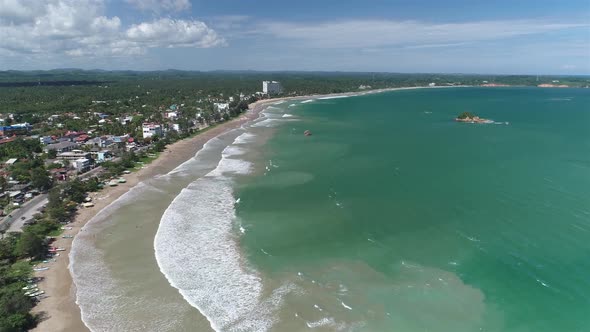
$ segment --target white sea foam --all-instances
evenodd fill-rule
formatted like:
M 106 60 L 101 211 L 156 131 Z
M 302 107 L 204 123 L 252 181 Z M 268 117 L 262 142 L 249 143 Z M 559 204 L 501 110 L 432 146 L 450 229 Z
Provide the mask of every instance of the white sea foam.
M 328 325 L 333 325 L 335 324 L 335 320 L 333 318 L 329 317 L 325 317 L 317 321 L 311 322 L 306 322 L 306 325 L 311 329 Z
M 201 149 L 197 151 L 194 157 L 189 159 L 180 165 L 175 168 L 169 173 L 158 176 L 158 178 L 163 178 L 171 176 L 169 175 L 181 174 L 185 173 L 190 169 L 191 172 L 194 172 L 196 168 L 206 169 L 210 169 L 216 165 L 211 165 L 202 162 L 203 160 L 201 157 L 208 154 L 213 152 L 220 147 L 221 144 L 228 144 L 218 137 L 214 137 L 205 143 Z M 229 134 L 238 129 L 235 129 L 227 133 Z
M 282 118 L 290 118 L 294 116 L 291 114 L 284 114 L 283 113 Z
M 342 98 L 347 98 L 350 96 L 346 95 L 339 95 L 337 96 L 330 96 L 318 98 L 320 100 L 339 99 Z
M 261 275 L 244 263 L 232 228 L 235 222 L 234 204 L 236 200 L 233 195 L 231 174 L 246 174 L 252 166 L 248 162 L 234 158 L 243 153 L 243 149 L 230 145 L 224 149 L 221 160 L 216 169 L 194 182 L 182 191 L 173 201 L 163 215 L 154 242 L 157 263 L 172 286 L 176 288 L 187 301 L 205 315 L 215 331 L 266 331 L 271 327 L 275 319 L 275 312 L 281 304 L 283 296 L 294 289 L 294 285 L 286 284 L 276 289 L 269 295 L 263 296 L 263 283 Z M 240 232 L 245 232 L 244 228 L 240 226 Z
M 246 144 L 251 143 L 255 140 L 256 136 L 255 134 L 248 132 L 244 132 L 244 133 L 237 137 L 234 142 L 233 144 Z
M 536 281 L 542 285 L 543 286 L 549 288 L 549 285 L 541 280 L 537 278 Z
M 287 107 L 294 107 L 297 105 L 295 104 L 291 104 Z
M 234 202 L 231 185 L 227 179 L 214 177 L 205 177 L 198 180 L 179 194 L 163 215 L 154 243 L 158 265 L 171 284 L 180 291 L 187 301 L 200 310 L 210 321 L 214 330 L 223 330 L 251 314 L 252 308 L 256 306 L 262 291 L 262 281 L 258 275 L 243 268 L 238 248 L 231 234 L 232 223 L 235 217 L 231 202 Z M 263 330 L 269 326 L 261 322 Z
M 246 153 L 246 150 L 238 146 L 234 145 L 229 145 L 223 150 L 222 154 L 222 158 L 227 157 L 233 156 L 242 155 Z
M 245 150 L 233 145 L 229 145 L 223 150 L 222 154 L 222 158 L 219 163 L 216 169 L 215 169 L 208 174 L 208 176 L 220 176 L 226 174 L 248 174 L 252 168 L 252 164 L 249 162 L 244 160 L 233 158 L 232 157 L 246 153 Z
M 279 124 L 281 120 L 273 118 L 268 118 L 261 121 L 257 122 L 252 125 L 252 127 L 274 127 Z
M 314 101 L 314 99 L 311 99 L 307 100 L 301 101 L 302 105 L 304 103 L 309 103 Z
M 105 266 L 102 252 L 95 246 L 93 234 L 97 234 L 110 225 L 109 220 L 116 211 L 149 191 L 160 191 L 160 189 L 152 186 L 148 183 L 141 182 L 103 209 L 88 222 L 74 238 L 69 256 L 70 262 L 69 269 L 76 287 L 76 303 L 80 306 L 82 322 L 92 331 L 140 331 L 145 330 L 146 326 L 138 326 L 124 319 L 117 309 L 125 296 L 122 292 L 120 286 L 116 284 L 109 269 Z M 169 331 L 175 329 L 176 320 L 163 316 L 157 323 L 151 322 L 158 325 L 148 327 L 155 330 Z

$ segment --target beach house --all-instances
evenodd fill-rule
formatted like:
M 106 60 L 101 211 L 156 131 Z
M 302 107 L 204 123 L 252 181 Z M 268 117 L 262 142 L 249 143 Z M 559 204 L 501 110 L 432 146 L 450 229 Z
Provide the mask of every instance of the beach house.
M 161 137 L 163 134 L 163 130 L 161 125 L 160 124 L 148 123 L 143 123 L 142 128 L 143 138 L 149 138 L 155 136 L 153 135 L 157 135 Z

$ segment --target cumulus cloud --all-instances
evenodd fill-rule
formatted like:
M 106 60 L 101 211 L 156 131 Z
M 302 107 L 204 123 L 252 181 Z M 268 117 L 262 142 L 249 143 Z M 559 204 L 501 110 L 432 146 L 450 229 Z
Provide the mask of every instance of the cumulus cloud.
M 126 2 L 143 11 L 151 11 L 156 13 L 169 12 L 178 12 L 190 9 L 191 8 L 191 4 L 189 0 L 126 0 Z
M 313 23 L 270 22 L 259 24 L 256 29 L 257 33 L 301 44 L 303 46 L 318 48 L 363 48 L 396 46 L 435 47 L 442 45 L 501 39 L 527 35 L 547 33 L 557 31 L 590 26 L 586 23 L 559 23 L 535 20 L 486 21 L 453 23 L 433 23 L 414 21 L 371 20 L 350 20 L 346 21 Z
M 63 54 L 71 56 L 83 56 L 132 55 L 144 53 L 148 48 L 167 47 L 193 47 L 204 48 L 225 45 L 225 40 L 203 22 L 192 20 L 159 19 L 132 25 L 126 29 L 118 16 L 109 17 L 105 15 L 104 0 L 0 0 L 0 51 L 5 54 L 38 54 L 42 55 Z
M 43 12 L 44 7 L 41 1 L 33 0 L 0 0 L 0 24 L 21 24 L 33 21 L 36 16 Z
M 205 47 L 205 48 L 224 45 L 225 41 L 218 37 L 217 33 L 208 27 L 205 23 L 196 21 L 174 20 L 168 18 L 164 18 L 151 22 L 146 22 L 132 26 L 126 31 L 126 35 L 129 40 L 134 42 L 152 47 L 164 46 L 167 47 Z

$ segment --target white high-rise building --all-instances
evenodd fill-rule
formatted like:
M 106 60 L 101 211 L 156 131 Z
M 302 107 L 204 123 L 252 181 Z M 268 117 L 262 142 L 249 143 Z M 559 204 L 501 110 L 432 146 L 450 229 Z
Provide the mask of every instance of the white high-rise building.
M 280 83 L 281 82 L 273 81 L 263 81 L 263 93 L 268 94 L 280 94 L 282 91 L 282 87 Z

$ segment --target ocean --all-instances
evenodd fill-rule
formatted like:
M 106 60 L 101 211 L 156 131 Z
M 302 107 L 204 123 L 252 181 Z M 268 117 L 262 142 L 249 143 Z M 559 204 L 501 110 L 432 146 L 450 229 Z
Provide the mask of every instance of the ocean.
M 193 158 L 170 173 L 143 183 L 107 208 L 85 227 L 84 236 L 73 241 L 72 270 L 84 321 L 93 331 L 308 331 L 590 331 L 590 260 L 590 90 L 525 88 L 448 88 L 407 90 L 340 98 L 320 98 L 276 103 L 267 108 L 263 118 L 212 140 Z M 495 121 L 492 125 L 457 123 L 453 119 L 465 110 Z

